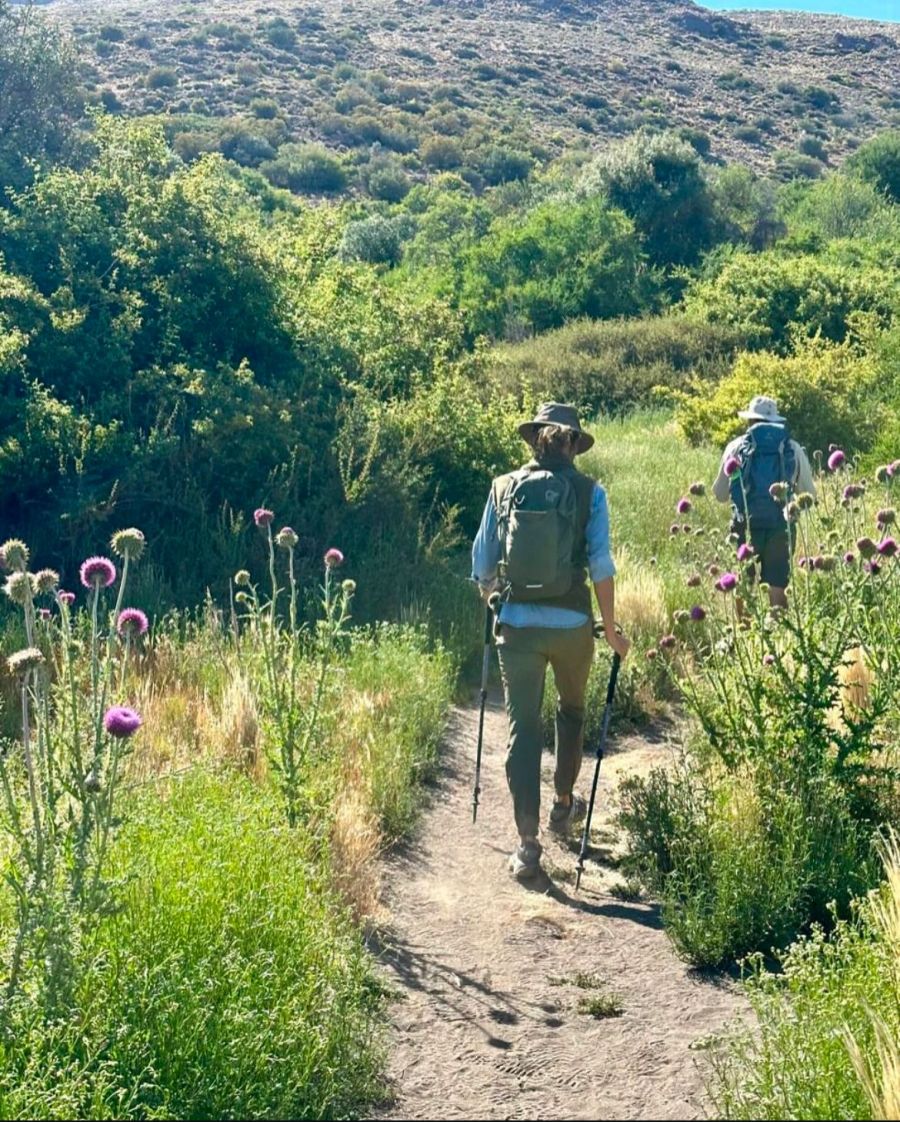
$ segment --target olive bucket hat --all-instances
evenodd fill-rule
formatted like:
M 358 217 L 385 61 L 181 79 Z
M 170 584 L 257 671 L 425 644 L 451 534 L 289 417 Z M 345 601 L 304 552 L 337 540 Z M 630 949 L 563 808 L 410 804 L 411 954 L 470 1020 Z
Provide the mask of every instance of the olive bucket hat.
M 568 429 L 579 435 L 575 450 L 577 454 L 584 453 L 593 446 L 595 438 L 582 429 L 576 409 L 570 405 L 551 402 L 541 404 L 534 419 L 519 426 L 518 432 L 528 444 L 533 445 L 539 429 L 545 426 L 554 425 Z

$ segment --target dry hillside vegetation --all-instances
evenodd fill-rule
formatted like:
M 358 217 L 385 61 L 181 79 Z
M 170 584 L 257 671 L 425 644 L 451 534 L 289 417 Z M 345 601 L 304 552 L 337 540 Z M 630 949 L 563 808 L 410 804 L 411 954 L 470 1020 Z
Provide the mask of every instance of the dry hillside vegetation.
M 596 147 L 602 140 L 641 128 L 682 128 L 705 155 L 789 174 L 814 174 L 839 161 L 863 139 L 900 121 L 898 26 L 829 16 L 746 12 L 725 16 L 679 0 L 599 0 L 564 3 L 538 0 L 326 0 L 314 4 L 254 3 L 226 0 L 213 5 L 170 1 L 150 5 L 131 0 L 63 0 L 48 8 L 80 41 L 87 88 L 109 109 L 131 113 L 165 113 L 183 156 L 217 146 L 239 162 L 257 167 L 285 142 L 317 141 L 366 161 L 373 147 L 395 153 L 412 173 L 468 167 L 489 182 L 526 174 L 528 158 L 545 159 L 573 146 Z M 497 140 L 518 158 L 497 169 Z

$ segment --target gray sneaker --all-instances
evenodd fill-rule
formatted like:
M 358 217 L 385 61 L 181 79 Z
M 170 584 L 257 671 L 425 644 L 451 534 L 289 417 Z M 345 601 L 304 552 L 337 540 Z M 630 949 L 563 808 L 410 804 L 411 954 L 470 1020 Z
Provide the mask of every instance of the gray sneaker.
M 586 803 L 579 795 L 573 795 L 568 805 L 555 801 L 549 813 L 548 827 L 553 833 L 566 834 L 572 825 L 584 818 L 586 811 Z
M 539 874 L 542 848 L 538 840 L 530 840 L 520 844 L 516 851 L 510 857 L 508 863 L 509 870 L 517 880 L 528 880 Z

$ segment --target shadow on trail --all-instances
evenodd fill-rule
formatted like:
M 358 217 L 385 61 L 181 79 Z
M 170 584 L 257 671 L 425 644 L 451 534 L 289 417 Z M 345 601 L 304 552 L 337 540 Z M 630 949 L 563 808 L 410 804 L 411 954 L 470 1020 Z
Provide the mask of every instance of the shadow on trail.
M 370 951 L 391 971 L 402 988 L 428 994 L 443 1010 L 444 1019 L 465 1021 L 481 1031 L 488 1045 L 502 1050 L 512 1048 L 512 1042 L 497 1036 L 491 1030 L 493 1026 L 517 1026 L 524 1021 L 558 1028 L 563 1022 L 547 1015 L 557 1011 L 555 1005 L 516 1001 L 508 992 L 492 989 L 488 976 L 477 977 L 469 970 L 448 964 L 441 956 L 386 933 L 370 935 L 368 942 Z
M 561 904 L 584 914 L 610 919 L 627 920 L 654 930 L 663 930 L 663 925 L 660 906 L 655 904 L 641 905 L 615 901 L 603 902 L 594 902 L 587 898 L 587 894 L 574 895 L 568 892 L 559 884 L 553 881 L 543 869 L 539 876 L 530 882 L 523 882 L 522 887 L 527 891 L 546 896 Z

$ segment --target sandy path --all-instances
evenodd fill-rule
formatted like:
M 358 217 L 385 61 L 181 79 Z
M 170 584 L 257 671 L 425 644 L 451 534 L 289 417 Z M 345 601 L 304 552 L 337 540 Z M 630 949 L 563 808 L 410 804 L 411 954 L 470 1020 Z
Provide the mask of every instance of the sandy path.
M 577 898 L 570 878 L 576 857 L 564 846 L 544 837 L 546 876 L 531 890 L 513 882 L 504 865 L 515 836 L 503 770 L 506 728 L 502 709 L 494 701 L 487 715 L 482 805 L 476 827 L 471 824 L 471 786 L 477 710 L 456 710 L 447 735 L 442 776 L 415 842 L 391 859 L 385 873 L 390 921 L 379 948 L 385 972 L 399 999 L 393 1006 L 390 1070 L 397 1101 L 379 1117 L 397 1119 L 690 1119 L 708 1114 L 696 1043 L 725 1024 L 744 1004 L 730 983 L 697 976 L 678 959 L 665 936 L 656 906 L 619 901 L 607 891 L 618 878 L 610 869 L 590 862 Z M 638 739 L 611 746 L 601 781 L 594 837 L 600 854 L 611 840 L 606 806 L 617 776 L 665 757 L 666 749 Z M 623 1015 L 599 1020 L 578 1011 L 579 1001 L 603 992 L 619 996 Z M 574 982 L 579 972 L 601 976 L 603 989 L 582 989 Z M 553 761 L 546 756 L 545 781 Z M 586 765 L 580 785 L 589 782 Z

